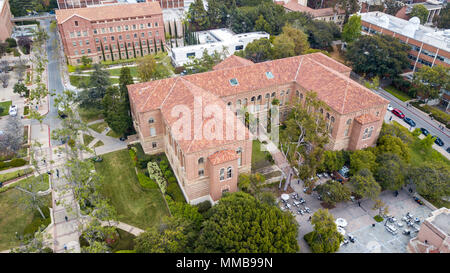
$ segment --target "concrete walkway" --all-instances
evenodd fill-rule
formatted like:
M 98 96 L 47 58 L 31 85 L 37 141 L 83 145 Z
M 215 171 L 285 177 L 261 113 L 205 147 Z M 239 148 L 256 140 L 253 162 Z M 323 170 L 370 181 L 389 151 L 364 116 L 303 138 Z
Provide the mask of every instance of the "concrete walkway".
M 121 229 L 130 233 L 134 235 L 135 236 L 139 236 L 142 232 L 143 234 L 144 230 L 138 228 L 122 222 L 114 222 L 112 221 L 110 222 L 103 221 L 101 222 L 102 226 L 113 226 L 117 228 Z

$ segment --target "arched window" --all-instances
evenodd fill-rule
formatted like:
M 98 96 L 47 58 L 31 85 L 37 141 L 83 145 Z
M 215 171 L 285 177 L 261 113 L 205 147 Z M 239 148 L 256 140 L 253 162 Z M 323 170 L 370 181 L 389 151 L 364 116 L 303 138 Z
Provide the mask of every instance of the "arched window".
M 296 90 L 296 96 L 299 96 L 300 94 L 298 90 Z
M 251 99 L 252 102 L 254 102 L 256 98 L 255 97 L 254 95 Z
M 233 102 L 228 102 L 227 106 L 228 105 L 230 108 L 232 104 L 232 103 Z
M 262 98 L 262 96 L 260 95 L 258 95 L 257 99 L 259 102 Z
M 331 122 L 334 123 L 335 121 L 335 119 L 333 115 L 331 118 Z
M 268 93 L 266 93 L 265 98 L 268 99 L 270 98 L 270 94 Z
M 303 97 L 303 94 L 301 92 L 300 94 L 300 98 L 302 101 Z
M 243 99 L 243 104 L 246 105 L 247 105 L 247 98 Z
M 276 93 L 274 91 L 271 96 L 274 97 L 275 97 Z
M 204 158 L 202 157 L 201 156 L 198 160 L 198 164 L 203 164 L 204 162 Z
M 288 95 L 290 91 L 289 88 L 286 92 L 286 95 Z
M 221 169 L 220 170 L 220 174 L 219 172 L 220 176 L 220 180 L 224 180 L 225 178 L 225 169 L 223 168 Z
M 232 167 L 228 167 L 227 170 L 227 178 L 231 178 L 232 176 Z
M 329 119 L 330 118 L 330 114 L 328 112 L 326 115 L 326 119 Z
M 147 121 L 151 124 L 152 123 L 154 123 L 154 119 L 152 118 L 151 118 Z
M 239 106 L 241 105 L 241 100 L 239 100 L 241 99 L 237 100 L 236 104 Z
M 352 121 L 352 119 L 348 119 L 346 123 L 348 125 L 350 125 Z
M 280 94 L 280 96 L 284 96 L 284 92 L 283 90 Z

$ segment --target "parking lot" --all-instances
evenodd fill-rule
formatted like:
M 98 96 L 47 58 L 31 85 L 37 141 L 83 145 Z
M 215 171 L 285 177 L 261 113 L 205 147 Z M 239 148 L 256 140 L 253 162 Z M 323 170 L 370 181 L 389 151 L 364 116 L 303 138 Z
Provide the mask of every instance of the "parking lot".
M 385 221 L 377 223 L 373 217 L 378 214 L 378 210 L 371 210 L 375 201 L 369 200 L 360 201 L 360 206 L 357 201 L 355 202 L 350 201 L 337 204 L 336 207 L 330 210 L 335 219 L 342 218 L 346 220 L 348 224 L 345 228 L 346 236 L 351 233 L 355 238 L 355 242 L 340 246 L 338 253 L 367 253 L 371 252 L 392 253 L 402 253 L 407 252 L 406 247 L 410 239 L 414 237 L 417 233 L 411 233 L 411 235 L 403 235 L 402 231 L 407 228 L 405 222 L 401 220 L 408 212 L 422 221 L 427 218 L 432 210 L 424 205 L 420 205 L 414 201 L 413 197 L 405 190 L 401 190 L 396 198 L 392 191 L 386 191 L 380 194 L 380 199 L 389 206 L 389 214 L 405 225 L 399 228 L 395 223 L 390 223 L 396 227 L 398 232 L 395 236 L 386 230 Z M 303 210 L 305 206 L 311 209 L 311 213 L 304 213 L 302 216 L 297 213 L 298 208 L 293 204 L 292 193 L 288 202 L 291 206 L 291 211 L 295 212 L 295 217 L 300 226 L 298 240 L 300 246 L 301 252 L 310 252 L 309 247 L 302 237 L 313 230 L 313 228 L 309 221 L 309 217 L 313 215 L 321 206 L 316 193 L 309 195 L 303 192 L 303 184 L 295 182 L 290 185 L 306 202 L 298 206 Z M 371 226 L 375 223 L 375 227 Z

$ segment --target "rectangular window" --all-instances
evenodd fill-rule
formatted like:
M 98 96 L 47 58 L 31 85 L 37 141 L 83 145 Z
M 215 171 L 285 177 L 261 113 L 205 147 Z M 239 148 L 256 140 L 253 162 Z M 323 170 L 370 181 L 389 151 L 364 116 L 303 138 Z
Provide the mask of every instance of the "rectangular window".
M 86 52 L 91 53 L 91 49 L 90 48 L 86 50 L 88 51 Z
M 111 36 L 111 41 L 114 41 L 115 39 L 115 37 L 113 36 Z
M 157 30 L 155 33 L 155 36 L 159 36 L 159 32 Z
M 73 46 L 77 46 L 77 44 L 74 40 L 73 42 Z
M 148 33 L 149 38 L 150 37 L 152 36 L 152 32 L 150 30 Z
M 242 50 L 243 49 L 243 45 L 237 45 L 235 48 L 235 50 Z
M 194 57 L 195 57 L 195 52 L 190 52 L 192 53 L 187 53 L 186 56 L 187 58 Z
M 85 43 L 87 45 L 89 45 L 89 40 L 86 40 Z
M 99 39 L 97 38 L 95 38 L 95 42 L 98 43 L 99 43 Z
M 137 29 L 136 28 L 136 25 L 134 23 L 133 25 L 133 30 Z
M 148 28 L 151 28 L 153 26 L 151 25 L 153 24 L 149 23 L 147 24 Z
M 99 47 L 97 47 L 97 51 L 100 52 L 101 50 L 101 48 Z
M 94 29 L 94 34 L 97 34 L 97 29 Z
M 119 40 L 122 40 L 122 35 L 119 35 Z
M 129 26 L 127 24 L 125 27 L 125 30 L 129 30 Z
M 107 38 L 105 37 L 103 37 L 104 42 L 107 42 Z
M 110 32 L 114 32 L 114 31 L 113 27 L 110 27 Z
M 105 50 L 108 50 L 109 49 L 107 45 L 105 46 Z
M 102 33 L 105 33 L 106 32 L 105 28 L 102 28 Z
M 81 37 L 81 32 L 79 30 L 77 33 L 77 37 Z
M 156 136 L 156 131 L 154 127 L 151 127 L 150 130 L 150 135 L 152 136 Z
M 75 37 L 75 33 L 74 32 L 70 32 L 70 37 L 73 38 Z
M 78 21 L 74 21 L 76 27 L 77 25 L 78 27 Z
M 83 36 L 87 37 L 86 36 L 88 35 L 87 32 L 88 31 L 83 31 Z
M 204 176 L 204 169 L 200 169 L 198 172 L 198 174 L 200 177 Z
M 128 33 L 126 36 L 127 39 L 130 39 L 130 35 Z
M 135 32 L 133 36 L 135 37 L 133 38 L 137 38 L 137 34 Z
M 157 148 L 157 142 L 152 142 L 152 148 Z
M 124 44 L 120 44 L 120 47 L 123 48 L 124 48 Z
M 79 41 L 79 45 L 82 46 L 83 44 L 83 42 L 81 41 Z
M 144 25 L 142 24 L 140 24 L 140 29 L 143 29 L 144 27 Z
M 145 33 L 141 33 L 141 37 L 144 38 L 145 37 Z
M 83 50 L 81 50 L 81 54 L 85 54 L 85 51 Z
M 77 50 L 74 51 L 76 56 L 77 54 L 78 56 L 78 51 Z
M 158 23 L 156 22 L 154 24 L 156 28 L 158 25 Z

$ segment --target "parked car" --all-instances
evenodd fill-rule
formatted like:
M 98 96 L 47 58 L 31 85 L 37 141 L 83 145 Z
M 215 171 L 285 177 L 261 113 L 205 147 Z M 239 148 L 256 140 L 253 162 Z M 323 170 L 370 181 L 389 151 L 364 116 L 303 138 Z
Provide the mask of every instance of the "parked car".
M 450 147 L 447 147 L 446 151 L 449 153 L 450 153 Z
M 388 103 L 387 110 L 392 112 L 392 111 L 394 108 L 389 104 Z
M 435 141 L 434 141 L 437 145 L 442 146 L 444 146 L 444 143 L 439 137 L 435 136 L 433 137 L 436 137 Z
M 408 124 L 413 127 L 417 126 L 416 125 L 416 123 L 411 119 L 407 117 L 405 117 L 404 120 L 404 122 Z
M 426 137 L 429 133 L 429 131 L 428 130 L 424 128 L 420 128 L 420 129 L 423 135 L 424 134 Z
M 18 108 L 16 105 L 11 105 L 9 109 L 9 115 L 12 116 L 17 116 Z
M 402 112 L 402 111 L 396 108 L 395 107 L 392 111 L 393 114 L 402 119 L 406 117 L 405 116 Z

